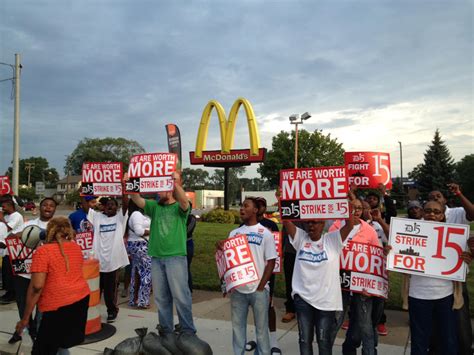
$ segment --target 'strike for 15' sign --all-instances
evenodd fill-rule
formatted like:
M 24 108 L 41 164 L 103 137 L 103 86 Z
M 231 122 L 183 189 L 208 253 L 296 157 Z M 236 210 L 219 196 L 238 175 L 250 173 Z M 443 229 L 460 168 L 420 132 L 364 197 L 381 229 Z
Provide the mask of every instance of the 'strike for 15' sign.
M 9 177 L 7 176 L 0 176 L 0 195 L 4 195 L 9 194 L 12 192 Z
M 227 293 L 236 287 L 248 284 L 259 280 L 258 272 L 248 243 L 246 235 L 237 235 L 224 241 L 223 249 L 216 252 L 215 256 L 218 270 L 219 278 L 224 281 Z
M 6 247 L 8 251 L 13 274 L 17 275 L 22 274 L 29 274 L 31 269 L 32 257 L 34 250 L 29 248 L 22 243 L 21 239 L 13 236 L 5 238 Z
M 466 248 L 469 235 L 469 226 L 456 224 L 442 223 L 420 220 L 397 218 L 391 218 L 389 243 L 392 248 L 388 256 L 387 265 L 387 269 L 399 272 L 417 275 L 423 275 L 432 277 L 457 281 L 465 281 L 466 271 L 466 264 L 460 257 L 462 253 Z
M 388 153 L 374 152 L 346 152 L 344 155 L 344 160 L 347 171 L 349 185 L 354 184 L 359 188 L 377 188 L 379 184 L 385 185 L 387 189 L 391 189 L 392 185 L 391 177 L 390 156 Z
M 353 242 L 352 241 L 347 243 L 343 250 L 340 267 L 340 274 L 341 288 L 344 290 L 359 293 L 365 292 L 376 297 L 388 298 L 388 275 L 386 271 L 386 261 L 382 247 L 363 243 Z
M 272 232 L 274 239 L 277 255 L 273 272 L 275 274 L 281 273 L 282 269 L 281 260 L 282 262 L 282 237 L 280 232 Z
M 96 196 L 122 196 L 122 190 L 123 164 L 120 162 L 87 162 L 82 164 L 82 181 L 81 196 L 95 195 Z
M 280 188 L 281 192 L 280 205 L 280 212 L 282 220 L 332 219 L 345 218 L 349 218 L 349 204 L 347 199 L 348 187 L 346 176 L 346 169 L 343 167 L 321 167 L 319 168 L 289 169 L 280 171 Z
M 126 183 L 126 192 L 131 194 L 148 193 L 153 193 L 171 191 L 174 189 L 174 181 L 171 174 L 176 171 L 177 163 L 177 155 L 173 153 L 151 153 L 145 154 L 134 155 L 131 159 L 128 171 L 128 175 L 129 179 Z

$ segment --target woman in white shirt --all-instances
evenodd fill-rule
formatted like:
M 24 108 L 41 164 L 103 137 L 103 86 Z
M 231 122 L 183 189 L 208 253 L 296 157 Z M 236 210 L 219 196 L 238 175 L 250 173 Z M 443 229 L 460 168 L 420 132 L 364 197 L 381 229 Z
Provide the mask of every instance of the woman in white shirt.
M 142 210 L 131 200 L 129 204 L 128 212 L 129 216 L 128 225 L 128 237 L 127 250 L 131 258 L 131 278 L 129 294 L 129 306 L 136 306 L 139 308 L 149 308 L 150 304 L 151 282 L 151 259 L 148 255 L 148 240 L 150 225 L 150 219 L 144 215 Z M 137 273 L 138 271 L 139 283 L 137 298 L 135 303 L 135 289 Z
M 432 331 L 432 324 L 435 322 L 439 325 L 441 349 L 441 354 L 457 354 L 458 345 L 456 329 L 456 315 L 454 310 L 462 299 L 462 294 L 455 289 L 461 290 L 459 283 L 447 280 L 415 275 L 410 276 L 408 295 L 408 307 L 410 319 L 411 343 L 411 355 L 428 354 L 430 343 L 430 338 Z M 428 201 L 424 207 L 424 219 L 430 221 L 441 222 L 445 222 L 445 216 L 443 211 L 443 207 L 439 202 L 433 201 Z
M 342 311 L 342 300 L 339 275 L 340 257 L 343 247 L 343 243 L 354 226 L 352 213 L 342 229 L 323 234 L 325 220 L 307 220 L 308 232 L 298 228 L 291 222 L 282 221 L 288 233 L 292 244 L 296 250 L 296 258 L 293 275 L 292 286 L 299 331 L 299 342 L 300 354 L 313 354 L 312 344 L 315 332 L 320 355 L 332 354 L 333 343 L 331 334 L 335 325 L 335 311 Z

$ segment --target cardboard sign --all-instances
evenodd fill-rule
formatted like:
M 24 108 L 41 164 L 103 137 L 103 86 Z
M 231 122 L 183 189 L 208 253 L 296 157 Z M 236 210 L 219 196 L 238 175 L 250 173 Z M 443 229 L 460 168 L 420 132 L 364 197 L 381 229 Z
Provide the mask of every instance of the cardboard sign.
M 282 237 L 280 232 L 272 232 L 274 238 L 277 255 L 277 257 L 275 261 L 275 266 L 273 272 L 274 274 L 278 274 L 282 272 L 282 267 L 281 263 L 282 257 Z
M 96 196 L 122 196 L 122 191 L 123 164 L 121 162 L 111 163 L 103 163 L 87 162 L 82 164 L 82 183 L 81 196 L 95 195 Z
M 280 171 L 280 187 L 281 191 L 280 208 L 281 218 L 285 220 L 330 219 L 340 219 L 349 217 L 349 204 L 347 199 L 348 187 L 345 167 L 322 167 L 320 168 L 288 169 Z
M 428 221 L 399 218 L 392 218 L 390 225 L 390 230 L 389 243 L 392 247 L 387 260 L 388 269 L 403 273 L 428 276 L 436 278 L 465 282 L 467 266 L 460 257 L 461 253 L 466 250 L 467 242 L 469 235 L 469 226 L 465 225 L 442 223 Z
M 80 247 L 82 251 L 84 256 L 88 256 L 89 252 L 92 250 L 93 242 L 93 237 L 94 235 L 92 231 L 88 231 L 84 232 L 76 233 L 75 237 L 75 241 Z
M 387 189 L 391 189 L 392 185 L 391 177 L 390 156 L 388 153 L 372 152 L 345 152 L 344 157 L 345 165 L 347 169 L 349 185 L 354 184 L 359 188 L 377 188 L 380 183 L 386 186 Z
M 126 192 L 138 194 L 141 193 L 153 193 L 169 191 L 173 191 L 174 187 L 174 181 L 171 176 L 176 170 L 177 164 L 177 155 L 172 153 L 152 153 L 148 154 L 142 154 L 133 156 L 131 159 L 128 171 L 129 180 L 126 184 Z
M 12 237 L 6 237 L 5 242 L 9 253 L 9 257 L 11 264 L 13 273 L 16 275 L 21 274 L 30 274 L 32 259 L 32 257 L 34 250 L 27 247 L 23 244 L 20 238 Z
M 220 280 L 223 279 L 226 288 L 226 292 L 230 292 L 234 288 L 258 281 L 259 277 L 256 266 L 254 262 L 252 254 L 245 235 L 236 235 L 235 237 L 229 238 L 225 241 L 223 250 L 218 250 L 215 256 Z
M 0 195 L 12 194 L 10 193 L 12 192 L 10 183 L 9 178 L 8 176 L 0 176 Z
M 362 243 L 352 242 L 348 242 L 344 248 L 341 258 L 340 273 L 341 289 L 362 294 L 364 290 L 371 295 L 387 299 L 389 290 L 388 285 L 388 275 L 386 271 L 386 262 L 382 247 Z

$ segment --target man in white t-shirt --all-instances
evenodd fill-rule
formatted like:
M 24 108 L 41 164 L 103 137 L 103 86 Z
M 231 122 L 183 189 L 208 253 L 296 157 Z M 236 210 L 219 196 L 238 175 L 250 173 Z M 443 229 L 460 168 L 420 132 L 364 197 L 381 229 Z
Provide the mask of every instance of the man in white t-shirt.
M 269 292 L 269 287 L 268 282 L 272 274 L 277 256 L 274 238 L 271 232 L 266 228 L 257 222 L 258 203 L 256 198 L 248 197 L 244 201 L 240 209 L 240 217 L 244 225 L 230 232 L 229 238 L 238 235 L 246 235 L 250 250 L 252 254 L 259 278 L 258 281 L 237 287 L 231 291 L 231 302 L 233 337 L 233 350 L 235 355 L 240 355 L 244 353 L 247 341 L 246 336 L 248 308 L 252 306 L 256 331 L 257 347 L 259 355 L 270 355 L 270 344 L 268 324 Z M 224 241 L 220 241 L 218 248 L 221 248 Z
M 292 244 L 296 251 L 296 258 L 293 276 L 292 286 L 299 331 L 299 346 L 301 354 L 313 354 L 312 344 L 315 332 L 317 336 L 319 354 L 325 355 L 332 353 L 333 341 L 333 335 L 336 319 L 335 311 L 342 311 L 342 298 L 340 282 L 340 259 L 345 241 L 354 227 L 353 213 L 342 228 L 328 233 L 323 233 L 325 220 L 307 220 L 308 232 L 296 227 L 292 222 L 283 221 L 284 227 L 288 232 Z
M 0 223 L 6 228 L 8 233 L 14 234 L 22 230 L 24 222 L 23 217 L 20 213 L 16 211 L 14 202 L 11 197 L 4 197 L 1 204 L 3 213 L 0 213 Z M 15 301 L 15 295 L 13 279 L 13 275 L 7 249 L 1 249 L 2 258 L 2 272 L 3 288 L 7 291 L 0 299 L 0 304 L 7 304 Z
M 34 225 L 39 227 L 45 231 L 49 221 L 55 214 L 57 204 L 55 200 L 51 198 L 45 198 L 40 203 L 40 215 L 38 218 L 28 221 L 19 232 L 14 235 L 17 237 L 21 237 L 21 231 L 28 226 Z M 15 276 L 14 277 L 14 282 L 16 297 L 16 301 L 20 319 L 22 319 L 26 307 L 27 293 L 31 278 L 31 274 L 20 274 Z M 38 310 L 35 319 L 30 316 L 29 329 L 29 333 L 33 341 L 36 337 L 36 333 L 37 327 L 36 320 L 38 317 Z M 15 343 L 23 338 L 15 332 L 9 341 L 9 343 Z
M 115 321 L 118 314 L 117 297 L 117 284 L 118 270 L 123 267 L 129 264 L 129 261 L 123 238 L 125 233 L 128 216 L 127 212 L 128 200 L 128 196 L 124 194 L 122 198 L 123 204 L 122 209 L 119 210 L 117 200 L 112 198 L 108 200 L 105 205 L 104 213 L 98 212 L 90 208 L 88 210 L 87 219 L 92 223 L 94 232 L 93 245 L 93 249 L 95 256 L 100 262 L 100 290 L 104 295 L 104 299 L 107 309 L 107 322 L 111 323 Z
M 444 212 L 446 219 L 446 223 L 462 224 L 469 225 L 474 219 L 474 206 L 468 198 L 462 194 L 459 185 L 452 183 L 447 185 L 451 193 L 455 195 L 459 200 L 462 207 L 457 207 L 451 208 L 447 206 L 447 200 L 443 193 L 437 190 L 431 191 L 428 197 L 429 201 L 436 201 L 444 206 Z M 463 292 L 464 304 L 462 308 L 456 311 L 457 317 L 459 355 L 472 354 L 472 328 L 470 319 L 469 304 L 469 299 L 467 287 L 467 283 L 463 283 Z

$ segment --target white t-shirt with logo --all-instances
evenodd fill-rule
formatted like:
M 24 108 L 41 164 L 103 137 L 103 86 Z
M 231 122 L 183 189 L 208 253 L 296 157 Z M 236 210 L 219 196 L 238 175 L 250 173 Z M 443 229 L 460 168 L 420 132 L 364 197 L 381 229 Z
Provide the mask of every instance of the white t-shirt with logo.
M 445 213 L 446 219 L 446 223 L 460 224 L 469 225 L 470 223 L 468 219 L 467 218 L 465 209 L 462 207 L 450 208 L 446 206 Z
M 102 213 L 89 209 L 88 215 L 88 219 L 93 225 L 94 229 L 93 250 L 100 263 L 100 272 L 111 272 L 129 264 L 128 256 L 126 250 L 123 237 L 124 235 L 128 216 L 127 214 L 123 215 L 121 209 L 118 210 L 115 216 L 109 217 Z
M 339 270 L 340 270 L 340 258 L 343 248 L 343 244 L 339 230 L 323 234 L 321 238 L 317 241 L 312 241 L 306 232 L 298 228 L 294 238 L 290 240 L 297 252 L 293 275 L 292 286 L 293 290 L 292 297 L 297 294 L 306 302 L 317 309 L 327 311 L 342 311 L 342 299 Z
M 245 285 L 240 286 L 234 289 L 243 294 L 249 294 L 255 292 L 259 284 L 264 272 L 264 270 L 268 260 L 275 259 L 277 258 L 276 249 L 273 234 L 266 228 L 259 223 L 255 224 L 257 225 L 249 226 L 244 225 L 230 232 L 229 238 L 238 235 L 246 235 L 249 246 L 258 272 L 259 280 Z M 269 289 L 268 282 L 265 288 Z

